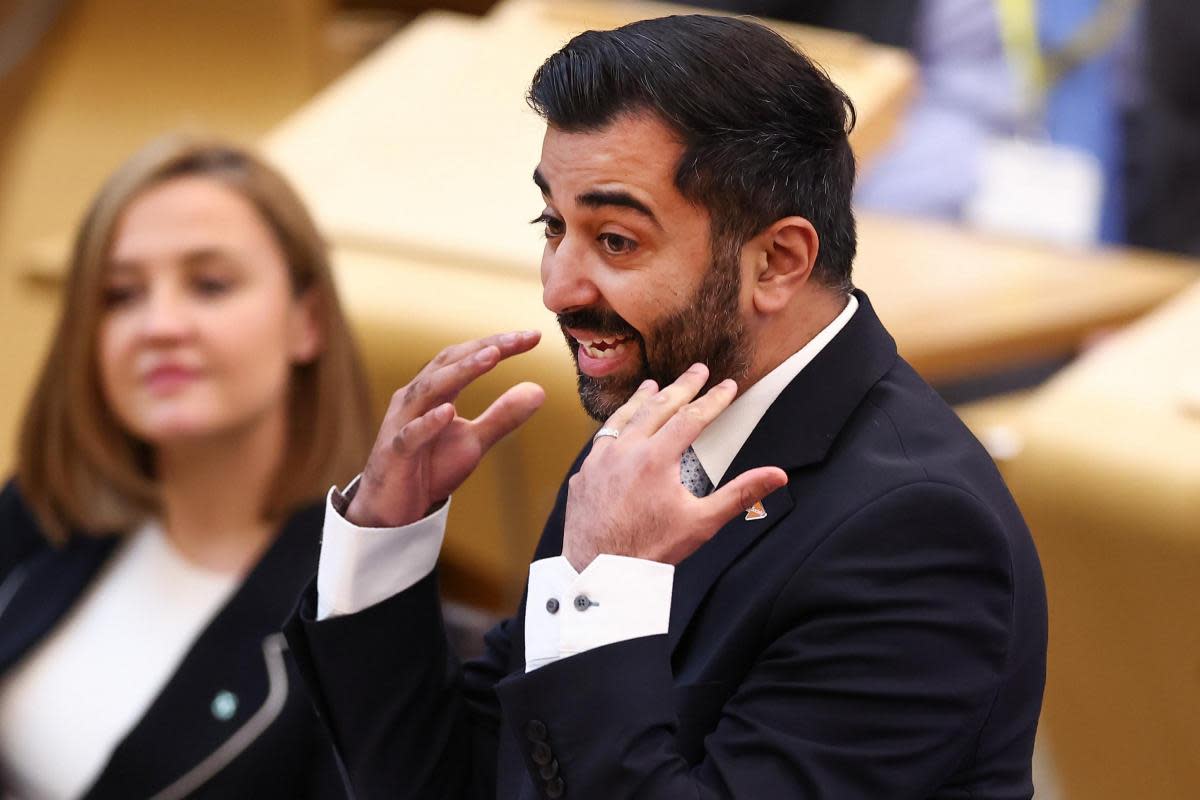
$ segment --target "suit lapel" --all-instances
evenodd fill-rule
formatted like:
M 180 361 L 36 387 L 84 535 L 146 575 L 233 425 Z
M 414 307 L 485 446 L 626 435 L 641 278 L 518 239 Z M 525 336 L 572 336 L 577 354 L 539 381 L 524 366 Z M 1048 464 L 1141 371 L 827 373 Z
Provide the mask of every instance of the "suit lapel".
M 864 292 L 855 291 L 860 306 L 843 329 L 783 391 L 757 425 L 722 478 L 722 486 L 744 471 L 761 466 L 777 466 L 790 473 L 823 461 L 847 420 L 869 391 L 898 359 L 895 343 L 879 321 Z M 795 502 L 788 485 L 763 499 L 766 518 L 746 521 L 742 512 L 720 529 L 714 537 L 676 567 L 669 632 L 672 650 L 679 644 L 697 610 L 722 574 L 750 547 L 775 528 L 791 511 Z
M 673 586 L 671 611 L 668 635 L 672 650 L 675 648 L 709 589 L 738 556 L 777 525 L 792 509 L 793 501 L 786 488 L 772 493 L 762 501 L 767 517 L 756 520 L 746 520 L 744 512 L 740 512 L 736 517 L 720 529 L 717 534 L 677 567 Z

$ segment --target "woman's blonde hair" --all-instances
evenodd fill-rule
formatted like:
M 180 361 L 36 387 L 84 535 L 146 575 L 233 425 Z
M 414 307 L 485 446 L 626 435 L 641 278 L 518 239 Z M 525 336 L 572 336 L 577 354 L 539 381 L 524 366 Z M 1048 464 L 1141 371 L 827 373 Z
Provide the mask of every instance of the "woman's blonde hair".
M 230 143 L 171 134 L 148 143 L 123 164 L 98 192 L 77 231 L 62 299 L 62 310 L 49 353 L 23 418 L 16 481 L 50 540 L 60 541 L 72 530 L 94 534 L 123 532 L 159 509 L 159 496 L 152 469 L 150 448 L 122 429 L 105 400 L 99 378 L 96 337 L 103 307 L 104 274 L 120 217 L 133 199 L 149 188 L 181 176 L 201 176 L 215 180 L 248 199 L 271 229 L 286 257 L 294 293 L 311 293 L 322 336 L 322 350 L 313 361 L 293 366 L 284 465 L 265 501 L 264 516 L 278 520 L 300 505 L 319 497 L 332 484 L 353 475 L 365 458 L 373 434 L 365 373 L 336 295 L 326 248 L 301 200 L 279 173 L 251 153 Z

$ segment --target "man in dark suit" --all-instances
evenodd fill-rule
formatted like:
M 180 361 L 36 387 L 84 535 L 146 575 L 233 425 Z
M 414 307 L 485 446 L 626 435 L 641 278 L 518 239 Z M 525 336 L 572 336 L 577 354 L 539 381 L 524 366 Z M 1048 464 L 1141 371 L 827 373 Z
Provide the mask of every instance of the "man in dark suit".
M 305 596 L 288 636 L 359 798 L 1029 798 L 1030 762 L 1044 679 L 1046 610 L 1040 568 L 1027 528 L 985 452 L 935 394 L 907 365 L 849 274 L 855 248 L 850 103 L 819 69 L 772 32 L 747 20 L 678 16 L 580 35 L 547 61 L 534 77 L 529 102 L 549 123 L 535 179 L 545 202 L 544 301 L 558 315 L 578 368 L 583 405 L 604 425 L 570 470 L 531 565 L 528 591 L 516 614 L 487 635 L 485 657 L 460 668 L 446 646 L 433 570 L 450 495 L 495 441 L 534 412 L 543 394 L 532 384 L 516 385 L 475 421 L 456 416 L 452 404 L 459 390 L 498 361 L 536 345 L 537 334 L 510 334 L 448 348 L 395 396 L 361 480 L 345 495 L 332 492 L 316 592 Z

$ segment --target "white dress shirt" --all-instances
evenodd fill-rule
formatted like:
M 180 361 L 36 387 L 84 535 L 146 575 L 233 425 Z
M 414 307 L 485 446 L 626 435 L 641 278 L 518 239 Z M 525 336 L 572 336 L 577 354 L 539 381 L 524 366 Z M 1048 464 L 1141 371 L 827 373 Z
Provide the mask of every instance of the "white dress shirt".
M 602 553 L 579 574 L 562 555 L 535 561 L 530 567 L 525 623 L 526 671 L 589 649 L 629 639 L 667 633 L 674 573 L 674 565 Z M 344 500 L 335 487 L 328 496 L 318 576 L 317 619 L 357 612 L 407 589 L 429 574 L 435 565 L 444 534 L 449 502 L 424 519 L 400 528 L 360 529 L 343 519 Z M 730 464 L 772 403 L 786 387 L 846 325 L 858 307 L 858 300 L 851 295 L 845 309 L 807 344 L 739 396 L 693 443 L 694 451 L 714 486 L 719 484 Z

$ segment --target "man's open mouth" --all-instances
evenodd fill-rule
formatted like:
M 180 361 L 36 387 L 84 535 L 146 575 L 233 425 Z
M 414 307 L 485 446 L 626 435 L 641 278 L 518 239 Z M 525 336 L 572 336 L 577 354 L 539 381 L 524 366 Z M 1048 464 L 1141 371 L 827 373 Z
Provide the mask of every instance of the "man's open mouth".
M 632 343 L 633 339 L 629 336 L 615 335 L 611 336 L 592 338 L 586 338 L 575 337 L 581 349 L 590 357 L 598 359 L 614 358 L 623 353 Z

